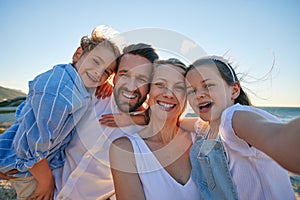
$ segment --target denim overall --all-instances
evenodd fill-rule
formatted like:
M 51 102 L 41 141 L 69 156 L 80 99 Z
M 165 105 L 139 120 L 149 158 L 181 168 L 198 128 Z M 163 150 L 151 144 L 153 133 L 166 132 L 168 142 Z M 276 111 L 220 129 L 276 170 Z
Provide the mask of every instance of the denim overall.
M 191 149 L 190 154 L 192 166 L 192 177 L 197 185 L 202 195 L 203 199 L 215 200 L 224 199 L 237 200 L 238 198 L 235 185 L 232 180 L 231 174 L 230 174 L 226 157 L 226 153 L 223 146 L 219 134 L 215 140 L 211 140 L 203 139 L 200 135 L 196 140 Z

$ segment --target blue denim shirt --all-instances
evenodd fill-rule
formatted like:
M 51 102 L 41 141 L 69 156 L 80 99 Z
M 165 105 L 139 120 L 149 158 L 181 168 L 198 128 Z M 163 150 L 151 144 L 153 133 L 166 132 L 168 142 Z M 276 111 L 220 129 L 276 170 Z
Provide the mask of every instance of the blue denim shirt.
M 59 167 L 63 165 L 65 155 L 64 150 L 71 138 L 75 130 L 75 125 L 87 109 L 90 101 L 90 94 L 85 87 L 74 67 L 70 64 L 55 65 L 54 68 L 37 76 L 34 80 L 29 82 L 29 92 L 27 98 L 18 108 L 16 112 L 16 122 L 2 134 L 0 136 L 0 172 L 6 172 L 12 169 L 16 169 L 21 171 L 13 176 L 19 177 L 26 177 L 30 175 L 29 169 L 36 163 L 40 161 L 44 158 L 47 158 L 51 169 Z

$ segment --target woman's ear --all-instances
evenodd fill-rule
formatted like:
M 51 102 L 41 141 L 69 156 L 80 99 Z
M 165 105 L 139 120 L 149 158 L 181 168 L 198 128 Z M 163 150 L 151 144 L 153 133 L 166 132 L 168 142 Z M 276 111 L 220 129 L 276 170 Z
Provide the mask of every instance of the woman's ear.
M 235 83 L 235 84 L 231 86 L 232 90 L 231 100 L 232 99 L 233 100 L 237 99 L 240 94 L 240 83 L 239 82 Z
M 77 63 L 83 51 L 81 47 L 78 47 L 73 55 L 72 60 L 72 62 L 73 64 Z

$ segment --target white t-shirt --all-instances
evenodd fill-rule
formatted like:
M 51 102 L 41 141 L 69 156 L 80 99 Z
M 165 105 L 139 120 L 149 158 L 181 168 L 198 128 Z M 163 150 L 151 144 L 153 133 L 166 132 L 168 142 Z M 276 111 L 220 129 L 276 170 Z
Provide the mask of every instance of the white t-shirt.
M 144 127 L 138 126 L 132 126 L 117 128 L 111 128 L 101 125 L 98 121 L 102 114 L 115 113 L 119 113 L 113 97 L 103 99 L 97 100 L 95 107 L 91 106 L 86 114 L 78 124 L 76 127 L 76 132 L 66 150 L 66 155 L 65 164 L 63 167 L 53 171 L 55 177 L 56 187 L 56 199 L 71 199 L 100 200 L 108 198 L 114 194 L 114 190 L 113 181 L 110 169 L 109 160 L 109 147 L 112 141 L 119 137 L 123 136 L 127 133 L 130 134 L 135 133 Z

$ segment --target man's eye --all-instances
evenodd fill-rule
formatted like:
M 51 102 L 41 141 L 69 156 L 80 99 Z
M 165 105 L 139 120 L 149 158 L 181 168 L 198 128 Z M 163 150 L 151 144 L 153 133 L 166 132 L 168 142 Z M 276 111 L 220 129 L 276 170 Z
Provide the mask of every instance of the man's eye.
M 204 88 L 209 88 L 214 86 L 214 84 L 206 84 L 205 83 Z

